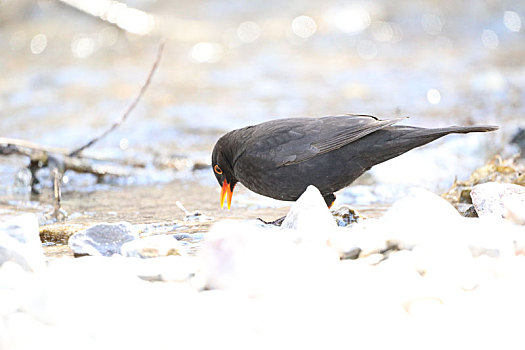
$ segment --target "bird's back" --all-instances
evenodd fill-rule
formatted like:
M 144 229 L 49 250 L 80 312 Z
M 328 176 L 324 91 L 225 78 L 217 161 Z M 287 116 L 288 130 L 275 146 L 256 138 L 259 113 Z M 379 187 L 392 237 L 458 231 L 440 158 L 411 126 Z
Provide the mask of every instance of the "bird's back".
M 369 116 L 343 116 L 339 117 L 281 119 L 234 131 L 238 150 L 234 166 L 235 176 L 249 189 L 260 194 L 281 200 L 296 200 L 306 189 L 308 185 L 315 185 L 324 196 L 330 194 L 347 186 L 373 166 L 437 139 L 450 133 L 494 130 L 494 127 L 454 127 L 438 129 L 429 129 L 406 126 L 392 126 L 399 119 L 383 121 Z

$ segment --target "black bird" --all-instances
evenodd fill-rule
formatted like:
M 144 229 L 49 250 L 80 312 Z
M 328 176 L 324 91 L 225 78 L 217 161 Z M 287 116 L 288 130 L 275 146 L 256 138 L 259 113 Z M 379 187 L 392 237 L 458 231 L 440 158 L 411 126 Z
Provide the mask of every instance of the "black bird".
M 222 189 L 220 200 L 222 209 L 226 195 L 229 210 L 235 184 L 239 182 L 252 191 L 279 200 L 296 201 L 310 184 L 318 188 L 329 207 L 334 203 L 335 192 L 349 185 L 362 174 L 373 166 L 400 155 L 414 148 L 424 145 L 450 133 L 484 132 L 498 130 L 497 126 L 455 126 L 431 129 L 408 126 L 393 126 L 403 118 L 382 120 L 366 115 L 346 115 L 317 118 L 294 118 L 274 120 L 228 132 L 217 141 L 212 154 L 212 166 L 216 177 Z

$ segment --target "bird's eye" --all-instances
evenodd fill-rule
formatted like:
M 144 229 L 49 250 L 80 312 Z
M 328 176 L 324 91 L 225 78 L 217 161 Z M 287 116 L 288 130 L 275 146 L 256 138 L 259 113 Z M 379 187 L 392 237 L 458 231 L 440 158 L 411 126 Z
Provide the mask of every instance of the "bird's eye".
M 217 165 L 214 166 L 214 171 L 218 174 L 222 174 L 222 169 Z

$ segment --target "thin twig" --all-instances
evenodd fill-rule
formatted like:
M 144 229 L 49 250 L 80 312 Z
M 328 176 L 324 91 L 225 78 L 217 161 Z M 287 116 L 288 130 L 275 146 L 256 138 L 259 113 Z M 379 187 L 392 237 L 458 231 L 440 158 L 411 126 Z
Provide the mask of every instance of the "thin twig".
M 85 155 L 81 154 L 74 157 L 69 157 L 69 151 L 64 148 L 60 148 L 43 146 L 24 140 L 0 137 L 0 155 L 8 155 L 15 154 L 27 156 L 40 161 L 44 161 L 51 155 L 61 156 L 66 158 L 66 163 L 71 163 L 70 159 L 76 159 L 84 164 L 89 164 L 90 161 L 108 163 L 113 163 L 124 166 L 131 166 L 137 168 L 145 168 L 147 163 L 130 158 L 126 159 L 122 159 L 91 155 Z
M 107 175 L 121 177 L 130 175 L 130 171 L 125 167 L 129 165 L 137 167 L 145 167 L 142 163 L 133 164 L 132 160 L 129 164 L 124 161 L 117 161 L 120 165 L 113 165 L 114 161 L 107 159 L 98 159 L 80 156 L 76 157 L 70 157 L 59 152 L 50 152 L 48 148 L 39 146 L 28 142 L 4 143 L 0 141 L 0 155 L 20 155 L 30 157 L 30 162 L 29 169 L 31 170 L 33 182 L 32 183 L 33 189 L 38 183 L 35 173 L 40 169 L 48 166 L 50 160 L 57 159 L 63 163 L 63 171 L 70 170 L 80 173 L 90 173 L 99 177 Z M 20 143 L 24 146 L 19 146 Z
M 5 149 L 9 147 L 16 149 L 21 148 L 25 148 L 30 149 L 36 151 L 42 151 L 42 152 L 66 155 L 69 153 L 67 149 L 63 148 L 52 147 L 48 147 L 42 146 L 32 142 L 20 139 L 8 138 L 4 137 L 0 137 L 0 148 Z
M 57 168 L 54 168 L 52 173 L 54 180 L 54 208 L 51 214 L 52 218 L 56 221 L 61 221 L 67 217 L 67 213 L 61 209 L 61 190 L 60 186 L 62 179 L 62 175 Z
M 69 153 L 70 157 L 76 156 L 80 153 L 85 149 L 91 146 L 106 136 L 121 125 L 127 118 L 128 116 L 133 110 L 147 89 L 150 84 L 153 75 L 157 69 L 162 55 L 165 44 L 165 40 L 162 40 L 160 44 L 157 52 L 157 56 L 145 81 L 136 97 L 132 101 L 119 120 L 115 122 L 112 126 L 100 135 L 94 138 L 87 143 Z

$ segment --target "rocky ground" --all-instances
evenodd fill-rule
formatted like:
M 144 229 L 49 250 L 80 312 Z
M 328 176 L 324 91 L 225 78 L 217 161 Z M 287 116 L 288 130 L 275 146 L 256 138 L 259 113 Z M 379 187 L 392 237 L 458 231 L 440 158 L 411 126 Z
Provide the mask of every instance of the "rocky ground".
M 0 229 L 0 349 L 71 348 L 85 349 L 136 348 L 227 348 L 324 347 L 381 348 L 401 345 L 404 349 L 437 348 L 517 348 L 522 338 L 525 284 L 525 191 L 518 184 L 484 183 L 472 188 L 472 201 L 479 218 L 465 218 L 446 200 L 425 190 L 414 188 L 409 195 L 398 201 L 380 218 L 348 220 L 348 208 L 339 209 L 336 222 L 316 188 L 311 186 L 293 206 L 280 228 L 255 221 L 221 221 L 213 225 L 208 233 L 195 239 L 201 243 L 195 253 L 184 237 L 125 223 L 98 224 L 72 234 L 68 244 L 78 258 L 49 258 L 44 255 L 36 217 L 32 214 L 14 216 L 2 223 Z

